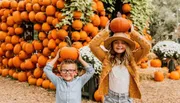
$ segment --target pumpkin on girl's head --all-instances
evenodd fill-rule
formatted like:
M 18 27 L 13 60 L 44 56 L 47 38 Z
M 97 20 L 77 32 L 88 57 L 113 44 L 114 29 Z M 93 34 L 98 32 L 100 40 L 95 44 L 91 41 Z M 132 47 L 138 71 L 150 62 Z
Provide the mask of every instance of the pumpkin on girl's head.
M 128 20 L 124 18 L 120 17 L 116 17 L 118 18 L 114 18 L 110 23 L 110 27 L 111 31 L 115 32 L 113 33 L 122 32 L 127 32 L 130 28 L 131 26 Z
M 60 57 L 63 59 L 69 59 L 76 60 L 78 57 L 78 50 L 74 47 L 63 47 L 60 52 Z

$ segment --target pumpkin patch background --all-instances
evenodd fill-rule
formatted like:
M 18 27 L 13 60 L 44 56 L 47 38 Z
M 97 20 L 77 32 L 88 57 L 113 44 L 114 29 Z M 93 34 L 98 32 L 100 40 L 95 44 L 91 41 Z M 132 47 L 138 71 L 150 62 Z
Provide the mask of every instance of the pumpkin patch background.
M 43 68 L 49 60 L 55 57 L 56 53 L 58 49 L 62 49 L 61 57 L 58 61 L 53 70 L 56 75 L 59 75 L 57 71 L 57 65 L 65 58 L 69 58 L 77 59 L 77 50 L 75 50 L 87 45 L 96 34 L 105 27 L 107 22 L 113 19 L 117 13 L 121 9 L 122 17 L 127 18 L 127 22 L 133 22 L 125 15 L 130 14 L 131 7 L 128 3 L 118 2 L 122 7 L 112 12 L 107 11 L 104 2 L 99 0 L 90 1 L 90 0 L 33 0 L 24 0 L 20 1 L 10 0 L 2 0 L 0 3 L 0 15 L 1 19 L 0 26 L 0 55 L 1 67 L 0 72 L 4 77 L 9 76 L 22 82 L 26 81 L 30 84 L 37 85 L 40 85 L 45 88 L 55 89 L 48 85 L 52 84 L 48 79 L 43 72 Z M 66 35 L 70 38 L 67 40 Z M 41 81 L 43 83 L 38 83 Z
M 132 0 L 76 0 L 2 0 L 0 3 L 0 75 L 3 77 L 10 77 L 18 83 L 27 82 L 29 85 L 40 86 L 46 89 L 54 90 L 56 89 L 52 83 L 48 79 L 43 71 L 43 67 L 45 66 L 47 62 L 54 58 L 56 54 L 58 49 L 65 49 L 60 55 L 62 56 L 54 66 L 53 72 L 57 75 L 59 75 L 58 70 L 57 72 L 58 64 L 65 58 L 70 58 L 76 59 L 78 55 L 76 50 L 87 45 L 98 33 L 102 29 L 105 27 L 108 21 L 113 19 L 117 16 L 117 12 L 121 12 L 121 17 L 127 20 L 129 23 L 134 25 L 136 30 L 151 43 L 153 42 L 153 38 L 151 36 L 149 32 L 149 26 L 148 28 L 150 22 L 149 17 L 152 12 L 151 9 L 152 4 L 150 2 L 151 0 L 138 1 L 136 2 Z M 162 67 L 162 61 L 157 57 L 151 55 L 142 59 L 138 64 L 140 69 L 140 73 L 142 73 L 140 78 L 143 80 L 148 78 L 162 83 L 166 82 L 166 77 L 171 79 L 167 81 L 173 82 L 170 80 L 179 80 L 180 77 L 179 66 L 176 66 L 175 71 L 168 73 L 168 67 Z M 152 75 L 141 76 L 147 73 L 145 71 L 149 72 L 150 71 Z M 139 43 L 136 43 L 136 49 L 140 48 Z M 147 86 L 148 83 L 144 82 L 142 83 Z M 68 35 L 69 39 L 66 39 Z M 71 52 L 74 50 L 76 52 Z

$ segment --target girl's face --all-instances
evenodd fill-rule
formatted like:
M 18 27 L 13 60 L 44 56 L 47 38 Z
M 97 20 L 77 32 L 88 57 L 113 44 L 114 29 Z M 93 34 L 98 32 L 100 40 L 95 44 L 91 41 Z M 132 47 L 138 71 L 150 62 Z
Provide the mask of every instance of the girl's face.
M 121 40 L 115 40 L 113 43 L 113 49 L 116 53 L 120 54 L 124 52 L 125 52 L 127 44 L 125 44 L 127 43 Z
M 63 64 L 60 70 L 60 74 L 63 79 L 69 82 L 70 81 L 72 81 L 77 74 L 77 68 L 76 64 Z

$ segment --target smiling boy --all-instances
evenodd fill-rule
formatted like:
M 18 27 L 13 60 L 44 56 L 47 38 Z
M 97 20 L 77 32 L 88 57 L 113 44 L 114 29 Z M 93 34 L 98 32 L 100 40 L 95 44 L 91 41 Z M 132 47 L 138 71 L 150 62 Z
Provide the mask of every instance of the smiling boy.
M 78 72 L 77 68 L 78 68 L 76 63 L 75 62 L 75 61 L 68 59 L 64 60 L 61 62 L 59 71 L 60 73 L 60 77 L 57 76 L 52 72 L 53 66 L 58 59 L 59 58 L 59 54 L 60 50 L 59 49 L 56 56 L 52 61 L 48 62 L 44 69 L 44 73 L 45 72 L 47 76 L 56 87 L 56 103 L 81 103 L 81 89 L 85 84 L 93 75 L 95 72 L 95 71 L 92 66 L 91 66 L 87 63 L 81 58 L 80 53 L 78 59 L 82 65 L 83 65 L 86 70 L 86 73 L 81 76 L 77 76 Z

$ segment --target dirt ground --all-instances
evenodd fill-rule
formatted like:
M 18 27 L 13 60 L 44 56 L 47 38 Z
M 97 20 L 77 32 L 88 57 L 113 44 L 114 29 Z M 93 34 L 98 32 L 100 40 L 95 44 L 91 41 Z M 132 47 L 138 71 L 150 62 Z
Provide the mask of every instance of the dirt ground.
M 18 82 L 17 80 L 12 80 L 11 78 L 7 78 L 3 77 L 0 76 L 0 103 L 55 103 L 55 91 L 51 91 L 43 89 L 43 88 L 31 85 L 30 85 L 27 83 Z M 142 92 L 142 100 L 134 100 L 134 103 L 180 103 L 180 80 L 171 80 L 167 78 L 162 82 L 155 82 L 154 80 L 150 79 L 142 79 L 140 83 L 140 88 Z M 98 102 L 91 101 L 83 98 L 82 103 L 96 103 Z

